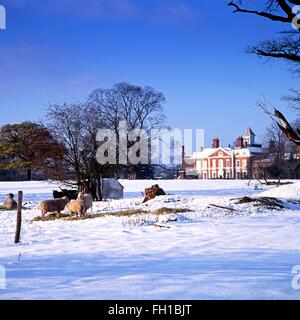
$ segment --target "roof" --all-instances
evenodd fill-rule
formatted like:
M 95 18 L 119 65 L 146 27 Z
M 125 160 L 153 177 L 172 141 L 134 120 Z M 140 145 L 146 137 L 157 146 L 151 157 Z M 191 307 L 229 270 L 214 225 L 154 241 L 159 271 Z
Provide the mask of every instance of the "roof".
M 242 157 L 247 156 L 245 157 L 250 157 L 251 153 L 251 152 L 248 148 L 244 148 L 242 149 L 238 149 L 234 150 L 234 155 L 237 157 Z
M 263 151 L 264 150 L 260 147 L 250 147 L 252 146 L 248 147 L 248 149 L 249 149 L 251 153 L 262 153 Z
M 110 184 L 109 185 L 115 188 L 120 187 L 124 189 L 124 187 L 117 179 L 111 178 L 104 178 L 103 177 L 102 182 L 106 182 Z
M 203 151 L 199 152 L 194 152 L 192 156 L 193 157 L 188 157 L 195 160 L 200 159 L 204 159 L 209 157 L 219 151 L 223 151 L 231 155 L 235 156 L 240 157 L 244 156 L 249 157 L 253 154 L 257 153 L 261 153 L 263 152 L 262 148 L 255 147 L 251 147 L 239 149 L 225 148 L 220 147 L 216 149 L 214 148 L 205 148 Z
M 217 148 L 206 148 L 202 151 L 201 152 L 197 152 L 193 153 L 192 159 L 201 159 L 210 157 L 210 156 L 218 151 L 218 150 L 223 151 L 232 155 L 234 150 L 230 148 L 226 148 L 221 147 Z

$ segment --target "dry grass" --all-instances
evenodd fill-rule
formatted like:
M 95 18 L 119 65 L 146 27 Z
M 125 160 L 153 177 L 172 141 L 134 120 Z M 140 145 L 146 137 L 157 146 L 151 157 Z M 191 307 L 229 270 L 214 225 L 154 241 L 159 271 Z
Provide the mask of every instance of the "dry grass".
M 237 200 L 236 204 L 243 204 L 250 203 L 254 203 L 255 206 L 260 206 L 271 209 L 284 209 L 285 207 L 284 203 L 280 200 L 276 198 L 268 197 L 258 197 L 258 198 L 242 197 L 244 198 L 234 199 Z
M 184 213 L 193 212 L 192 210 L 185 208 L 160 208 L 153 212 L 150 212 L 150 214 L 158 215 L 171 214 L 175 214 Z
M 89 214 L 83 217 L 75 218 L 77 217 L 71 217 L 67 214 L 62 214 L 58 215 L 55 213 L 46 215 L 43 219 L 40 215 L 36 217 L 31 221 L 50 221 L 61 220 L 70 221 L 87 220 L 99 218 L 112 217 L 137 217 L 147 215 L 154 215 L 156 216 L 170 214 L 175 214 L 179 213 L 192 212 L 191 210 L 183 208 L 182 209 L 178 208 L 161 208 L 154 211 L 135 210 L 137 209 L 119 211 L 108 213 Z
M 10 210 L 5 208 L 1 206 L 0 207 L 0 211 L 11 211 L 12 212 L 17 210 L 15 209 L 10 209 Z

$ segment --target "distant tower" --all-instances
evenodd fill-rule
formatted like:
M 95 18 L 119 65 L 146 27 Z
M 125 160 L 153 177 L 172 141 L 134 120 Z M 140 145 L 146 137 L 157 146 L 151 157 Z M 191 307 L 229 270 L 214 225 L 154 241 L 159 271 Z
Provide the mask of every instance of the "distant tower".
M 244 141 L 247 146 L 255 145 L 255 139 L 256 135 L 255 134 L 252 130 L 251 128 L 247 128 L 246 131 L 244 138 Z

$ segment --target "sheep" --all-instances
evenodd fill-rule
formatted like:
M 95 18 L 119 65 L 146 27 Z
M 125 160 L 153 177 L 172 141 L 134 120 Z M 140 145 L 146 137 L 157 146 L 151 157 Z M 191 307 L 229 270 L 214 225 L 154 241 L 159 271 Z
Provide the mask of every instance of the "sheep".
M 64 198 L 52 200 L 47 200 L 40 202 L 39 207 L 41 211 L 42 218 L 44 218 L 45 215 L 50 212 L 56 212 L 59 214 L 63 211 L 69 202 L 69 201 L 68 197 L 64 197 Z
M 7 197 L 4 203 L 3 204 L 3 208 L 7 209 L 8 210 L 12 210 L 17 208 L 17 203 L 14 199 L 14 194 L 10 193 L 7 196 Z
M 77 218 L 80 217 L 84 216 L 86 213 L 86 208 L 85 201 L 82 197 L 78 196 L 77 200 L 73 201 L 68 205 L 68 210 L 71 217 L 74 214 L 76 214 Z
M 90 209 L 91 209 L 92 214 L 93 212 L 93 198 L 90 194 L 86 194 L 80 193 L 79 192 L 77 200 L 78 199 L 83 199 L 85 203 L 86 209 L 86 211 Z

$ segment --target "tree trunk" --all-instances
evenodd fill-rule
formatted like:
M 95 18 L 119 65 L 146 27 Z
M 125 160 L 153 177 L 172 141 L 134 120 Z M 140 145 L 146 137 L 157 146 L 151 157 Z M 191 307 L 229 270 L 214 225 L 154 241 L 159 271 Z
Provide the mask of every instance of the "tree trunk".
M 32 171 L 33 170 L 29 169 L 27 171 L 27 180 L 30 181 L 32 180 Z
M 99 201 L 103 201 L 102 188 L 102 181 L 100 177 L 97 178 L 97 179 L 98 199 Z

